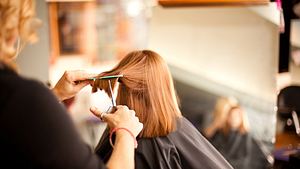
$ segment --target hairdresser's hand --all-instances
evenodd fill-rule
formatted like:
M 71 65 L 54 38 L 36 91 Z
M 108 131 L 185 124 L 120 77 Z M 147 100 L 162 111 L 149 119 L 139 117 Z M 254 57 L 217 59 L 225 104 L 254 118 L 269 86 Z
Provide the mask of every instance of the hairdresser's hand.
M 227 125 L 226 124 L 228 117 L 227 118 L 228 114 L 226 111 L 225 113 L 219 114 L 220 115 L 216 118 L 215 119 L 213 122 L 213 126 L 214 124 L 216 128 L 219 129 L 223 128 Z
M 85 79 L 91 78 L 96 76 L 96 74 L 90 74 L 84 71 L 78 70 L 74 71 L 66 71 L 60 79 L 52 90 L 59 100 L 62 101 L 72 97 L 76 95 L 81 89 L 87 85 L 92 83 L 92 81 Z M 77 83 L 75 83 L 79 81 L 81 82 Z
M 118 128 L 123 127 L 128 129 L 133 133 L 135 137 L 139 134 L 143 127 L 143 124 L 139 122 L 139 120 L 135 115 L 135 111 L 133 110 L 129 110 L 127 106 L 123 106 L 119 105 L 118 107 L 117 105 L 117 111 L 112 114 L 108 114 L 100 112 L 99 111 L 98 109 L 94 107 L 89 110 L 95 115 L 95 116 L 100 117 L 106 122 L 107 122 L 110 128 Z

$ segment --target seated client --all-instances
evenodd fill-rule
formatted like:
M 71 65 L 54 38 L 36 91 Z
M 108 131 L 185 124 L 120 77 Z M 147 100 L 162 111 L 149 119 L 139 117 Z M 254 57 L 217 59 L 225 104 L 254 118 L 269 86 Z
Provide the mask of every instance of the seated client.
M 166 63 L 159 54 L 149 50 L 143 50 L 139 51 L 133 51 L 123 58 L 118 65 L 111 70 L 100 74 L 99 76 L 119 75 L 121 74 L 124 76 L 112 83 L 113 87 L 118 89 L 116 100 L 118 104 L 126 105 L 131 109 L 135 110 L 137 116 L 144 125 L 144 127 L 138 138 L 138 147 L 135 152 L 135 168 L 142 169 L 223 169 L 232 168 L 230 165 L 218 152 L 197 130 L 187 119 L 183 117 L 179 109 L 176 93 L 174 87 L 172 78 Z M 112 152 L 112 148 L 109 142 L 108 129 L 103 135 L 95 151 L 104 161 L 108 160 Z M 109 93 L 108 81 L 96 81 L 94 85 L 94 93 L 98 89 L 102 89 Z

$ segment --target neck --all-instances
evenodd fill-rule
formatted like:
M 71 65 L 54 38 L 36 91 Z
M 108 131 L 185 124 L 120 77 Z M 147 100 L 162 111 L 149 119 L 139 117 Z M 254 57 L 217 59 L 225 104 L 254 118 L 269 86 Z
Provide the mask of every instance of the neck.
M 4 59 L 0 59 L 0 69 L 4 69 L 7 68 L 17 73 L 18 72 L 18 68 L 15 62 L 6 60 Z
M 3 69 L 4 69 L 4 65 L 0 60 L 0 70 Z

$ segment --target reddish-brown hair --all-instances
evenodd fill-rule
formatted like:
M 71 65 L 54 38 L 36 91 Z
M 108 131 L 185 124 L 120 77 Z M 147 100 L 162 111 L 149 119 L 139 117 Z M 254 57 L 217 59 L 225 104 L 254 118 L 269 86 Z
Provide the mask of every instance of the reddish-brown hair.
M 149 50 L 142 50 L 140 51 L 134 51 L 126 55 L 119 63 L 116 67 L 109 71 L 101 73 L 99 76 L 117 75 L 121 74 L 125 76 L 119 79 L 119 85 L 117 97 L 117 104 L 126 105 L 131 109 L 135 110 L 137 116 L 144 125 L 144 128 L 139 136 L 144 137 L 152 137 L 165 136 L 176 129 L 176 119 L 181 116 L 175 91 L 172 78 L 166 63 L 159 54 Z M 97 80 L 94 85 L 93 91 L 95 92 L 97 88 L 104 89 L 107 93 L 108 89 L 108 82 L 104 80 Z M 113 82 L 113 86 L 115 86 L 116 82 Z

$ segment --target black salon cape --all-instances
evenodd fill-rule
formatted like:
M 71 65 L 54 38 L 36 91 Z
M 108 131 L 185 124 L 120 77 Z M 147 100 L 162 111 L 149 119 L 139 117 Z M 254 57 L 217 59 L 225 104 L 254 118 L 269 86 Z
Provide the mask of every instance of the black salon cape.
M 223 134 L 223 132 L 217 131 L 214 136 L 210 139 L 209 138 L 210 141 L 216 148 L 228 161 L 234 168 L 239 169 L 263 169 L 267 168 L 268 164 L 268 162 L 262 151 L 254 139 L 248 133 L 242 134 L 237 131 L 235 131 L 231 130 L 227 135 Z
M 168 135 L 164 137 L 148 138 L 143 138 L 138 140 L 138 147 L 135 152 L 135 168 L 138 169 L 229 169 L 233 168 L 230 165 L 216 150 L 197 130 L 186 118 L 179 118 L 178 121 L 177 130 Z M 107 130 L 103 135 L 96 149 L 96 153 L 106 162 L 109 158 L 111 154 L 112 149 L 109 143 L 108 136 L 107 137 Z

